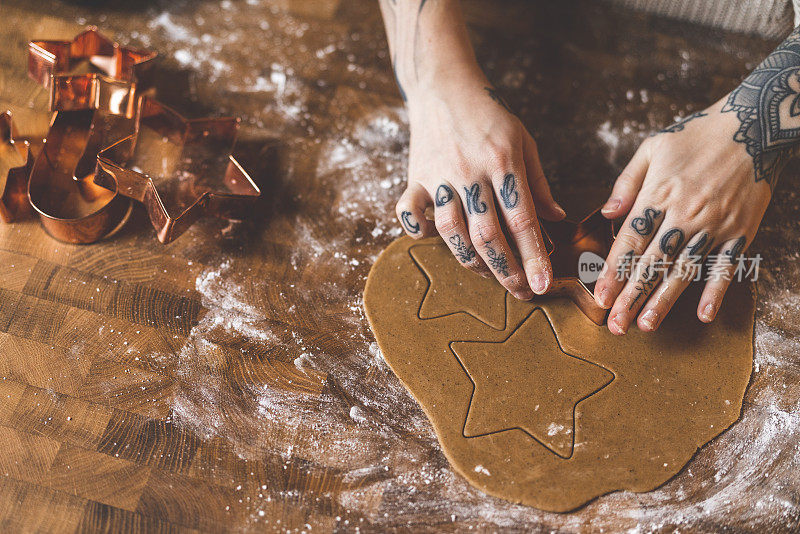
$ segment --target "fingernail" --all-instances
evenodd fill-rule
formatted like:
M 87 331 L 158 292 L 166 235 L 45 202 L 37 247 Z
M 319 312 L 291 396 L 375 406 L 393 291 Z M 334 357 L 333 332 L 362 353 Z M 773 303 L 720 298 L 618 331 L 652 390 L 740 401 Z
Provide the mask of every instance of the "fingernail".
M 560 205 L 556 204 L 555 207 L 556 211 L 562 218 L 566 217 L 566 213 L 565 211 Z
M 532 300 L 534 298 L 534 294 L 532 291 L 528 290 L 524 290 L 519 292 L 513 293 L 515 297 L 519 300 L 526 301 Z
M 532 278 L 532 282 L 531 286 L 534 292 L 541 295 L 546 292 L 549 285 L 549 278 L 547 275 L 539 273 L 541 274 L 535 274 Z
M 611 330 L 613 334 L 620 335 L 624 335 L 627 329 L 623 325 L 620 320 L 619 315 L 615 315 L 610 321 L 612 326 L 614 326 L 616 331 Z
M 616 211 L 620 207 L 621 203 L 620 199 L 614 198 L 608 200 L 601 210 L 601 213 L 606 213 Z
M 607 309 L 611 307 L 611 303 L 608 302 L 609 298 L 609 287 L 603 287 L 600 292 L 596 299 L 598 303 L 602 308 Z
M 701 315 L 701 319 L 704 321 L 709 322 L 713 320 L 715 311 L 713 303 L 710 303 L 705 306 Z
M 646 331 L 654 331 L 658 323 L 658 315 L 655 310 L 651 309 L 646 312 L 641 316 L 640 321 L 645 327 Z

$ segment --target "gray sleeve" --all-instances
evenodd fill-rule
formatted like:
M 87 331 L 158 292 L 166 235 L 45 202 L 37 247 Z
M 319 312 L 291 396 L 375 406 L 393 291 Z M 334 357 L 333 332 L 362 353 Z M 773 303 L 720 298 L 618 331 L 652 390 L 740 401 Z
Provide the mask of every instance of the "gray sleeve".
M 773 39 L 783 39 L 800 20 L 800 0 L 610 0 L 611 2 L 634 9 L 717 28 L 754 34 Z

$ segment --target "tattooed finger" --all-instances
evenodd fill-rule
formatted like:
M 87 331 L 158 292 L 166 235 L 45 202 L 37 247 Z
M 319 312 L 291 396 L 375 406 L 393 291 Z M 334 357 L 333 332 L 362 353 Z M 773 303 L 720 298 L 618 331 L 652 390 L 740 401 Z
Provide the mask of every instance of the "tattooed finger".
M 701 296 L 697 311 L 698 318 L 702 321 L 708 323 L 714 320 L 718 312 L 725 294 L 738 269 L 741 269 L 744 263 L 742 254 L 747 246 L 747 236 L 741 236 L 722 244 L 719 253 L 708 257 L 708 263 L 707 282 Z
M 520 169 L 515 172 L 501 172 L 493 182 L 501 213 L 505 221 L 510 237 L 517 246 L 529 286 L 535 293 L 540 294 L 546 293 L 551 284 L 553 276 L 548 254 L 543 241 L 537 213 L 524 171 Z
M 448 183 L 442 183 L 437 188 L 434 195 L 435 205 L 434 217 L 437 230 L 457 260 L 464 266 L 488 278 L 492 274 L 476 251 L 470 238 L 464 216 L 460 198 L 454 194 L 453 186 Z
M 632 266 L 631 259 L 642 255 L 659 229 L 665 215 L 664 210 L 653 206 L 633 207 L 617 236 L 606 260 L 606 265 L 595 285 L 594 293 L 596 301 L 604 308 L 611 308 L 626 283 L 629 272 Z M 674 241 L 678 236 L 674 234 L 666 245 L 672 246 Z
M 463 201 L 466 207 L 468 229 L 470 238 L 478 254 L 489 267 L 500 283 L 515 297 L 522 300 L 528 300 L 534 297 L 527 280 L 525 274 L 514 257 L 503 233 L 494 206 L 494 202 L 491 196 L 492 190 L 486 183 L 476 181 L 463 188 Z
M 424 188 L 414 182 L 409 187 L 404 193 L 399 200 L 396 208 L 397 216 L 403 228 L 408 235 L 416 239 L 428 236 L 433 235 L 433 224 L 425 218 L 424 214 L 425 210 L 430 204 L 431 200 L 430 196 Z
M 637 322 L 640 329 L 644 331 L 652 331 L 656 330 L 685 289 L 693 282 L 702 280 L 703 263 L 713 246 L 714 239 L 709 232 L 702 231 L 691 237 L 671 267 L 667 275 L 651 296 L 640 313 Z
M 649 300 L 671 268 L 673 259 L 682 251 L 685 240 L 685 232 L 680 228 L 666 224 L 661 226 L 659 232 L 639 259 L 634 263 L 630 278 L 625 284 L 614 304 L 609 315 L 608 325 L 611 332 L 615 334 L 624 334 L 630 325 Z

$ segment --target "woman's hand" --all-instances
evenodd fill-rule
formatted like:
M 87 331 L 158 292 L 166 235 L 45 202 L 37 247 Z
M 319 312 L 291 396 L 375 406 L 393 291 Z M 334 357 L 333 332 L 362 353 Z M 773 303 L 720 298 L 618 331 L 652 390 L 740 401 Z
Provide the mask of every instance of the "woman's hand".
M 771 197 L 770 181 L 754 171 L 754 159 L 743 144 L 745 140 L 739 132 L 741 124 L 736 113 L 722 112 L 729 96 L 702 112 L 692 115 L 646 140 L 618 179 L 602 213 L 607 217 L 616 218 L 627 215 L 606 262 L 606 267 L 595 287 L 595 298 L 602 307 L 611 308 L 607 326 L 613 334 L 624 334 L 634 321 L 644 331 L 654 331 L 696 274 L 698 266 L 714 251 L 708 277 L 697 310 L 700 321 L 711 322 L 717 313 L 741 254 L 753 240 Z
M 539 161 L 536 143 L 515 115 L 511 112 L 478 70 L 464 76 L 436 76 L 435 89 L 416 90 L 408 102 L 411 133 L 408 186 L 397 204 L 397 215 L 409 236 L 416 238 L 440 234 L 455 256 L 464 266 L 485 276 L 494 275 L 509 292 L 519 299 L 528 300 L 547 291 L 553 279 L 552 270 L 542 238 L 537 215 L 548 220 L 561 220 L 565 213 L 553 199 Z M 425 209 L 433 205 L 435 224 L 425 218 Z M 511 244 L 519 251 L 520 262 L 515 256 Z

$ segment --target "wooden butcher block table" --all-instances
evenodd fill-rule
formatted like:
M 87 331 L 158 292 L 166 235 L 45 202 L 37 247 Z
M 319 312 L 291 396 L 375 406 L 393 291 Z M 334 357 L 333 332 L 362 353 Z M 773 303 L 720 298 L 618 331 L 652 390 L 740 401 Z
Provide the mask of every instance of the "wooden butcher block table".
M 11 109 L 22 134 L 38 146 L 48 127 L 47 93 L 26 77 L 26 44 L 29 39 L 69 39 L 92 24 L 124 44 L 157 50 L 159 98 L 189 116 L 241 116 L 240 159 L 265 192 L 254 217 L 244 222 L 205 218 L 168 246 L 160 244 L 141 206 L 120 233 L 92 246 L 67 245 L 51 239 L 33 219 L 0 227 L 0 531 L 300 531 L 416 529 L 431 530 L 502 529 L 574 531 L 620 528 L 747 531 L 782 530 L 797 524 L 800 487 L 796 468 L 800 366 L 797 353 L 798 243 L 797 172 L 786 173 L 753 248 L 764 256 L 756 331 L 756 367 L 740 422 L 700 452 L 677 478 L 653 493 L 608 495 L 571 514 L 549 514 L 482 495 L 451 471 L 422 412 L 384 364 L 364 318 L 360 298 L 367 272 L 381 250 L 399 234 L 393 208 L 404 187 L 408 140 L 406 116 L 393 81 L 377 2 L 328 0 L 153 2 L 1 2 L 0 109 Z M 732 88 L 776 43 L 658 20 L 592 3 L 467 1 L 464 5 L 482 66 L 539 141 L 543 164 L 559 200 L 575 218 L 599 204 L 637 145 L 647 134 L 711 103 Z

